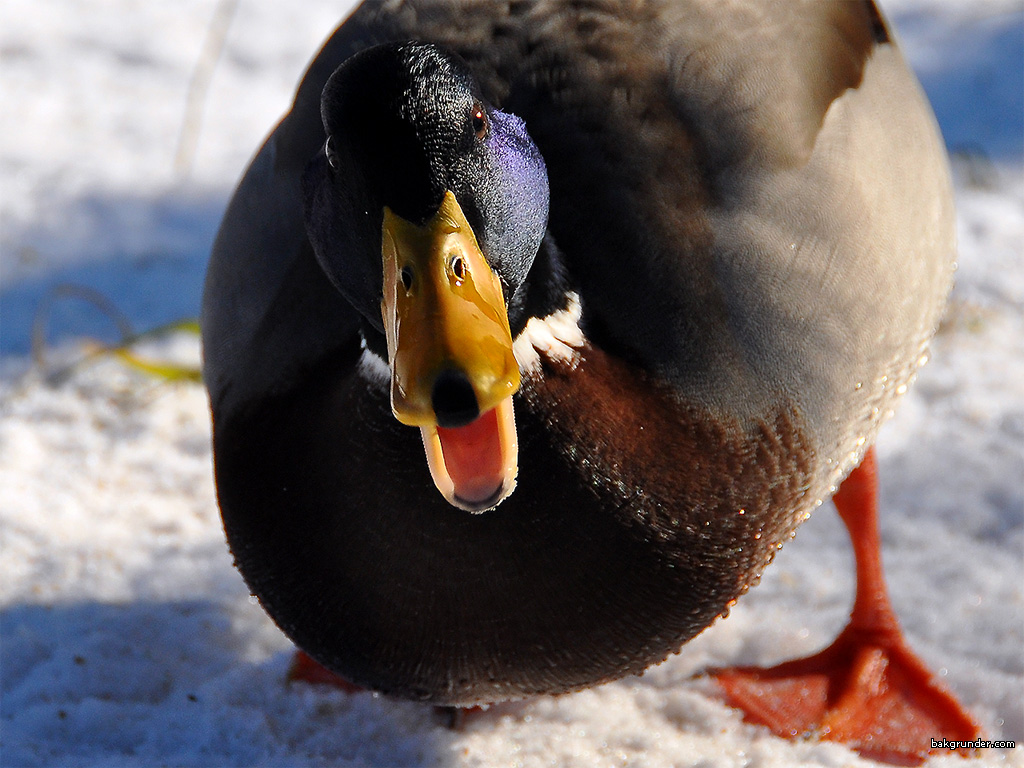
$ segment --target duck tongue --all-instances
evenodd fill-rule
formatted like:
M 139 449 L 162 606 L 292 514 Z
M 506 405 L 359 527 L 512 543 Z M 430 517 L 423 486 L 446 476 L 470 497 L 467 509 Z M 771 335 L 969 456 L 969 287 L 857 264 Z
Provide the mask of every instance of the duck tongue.
M 455 506 L 474 512 L 479 512 L 494 507 L 514 489 L 517 464 L 517 443 L 510 397 L 496 407 L 484 413 L 468 425 L 456 428 L 434 427 L 421 427 L 428 463 L 435 484 L 448 501 Z

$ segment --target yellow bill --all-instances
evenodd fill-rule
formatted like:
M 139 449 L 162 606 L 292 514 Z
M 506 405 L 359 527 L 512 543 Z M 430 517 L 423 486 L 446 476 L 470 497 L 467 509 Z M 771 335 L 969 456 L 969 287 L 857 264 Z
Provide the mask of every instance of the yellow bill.
M 414 225 L 385 208 L 382 229 L 383 287 L 382 313 L 391 372 L 391 405 L 396 418 L 404 424 L 420 427 L 430 472 L 437 488 L 452 505 L 475 512 L 494 507 L 514 489 L 517 466 L 517 444 L 511 398 L 520 385 L 519 368 L 512 351 L 512 339 L 500 281 L 483 256 L 473 232 L 452 192 L 448 191 L 437 213 L 422 226 Z

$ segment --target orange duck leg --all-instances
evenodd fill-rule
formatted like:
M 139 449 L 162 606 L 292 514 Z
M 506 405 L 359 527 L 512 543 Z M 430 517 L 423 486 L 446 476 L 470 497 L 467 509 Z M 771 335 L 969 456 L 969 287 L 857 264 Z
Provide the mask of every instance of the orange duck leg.
M 877 510 L 877 479 L 874 449 L 870 450 L 834 496 L 834 502 L 852 538 L 856 564 L 856 597 L 849 624 L 829 647 L 814 655 L 768 668 L 745 667 L 717 670 L 712 673 L 731 705 L 743 710 L 746 720 L 767 726 L 777 734 L 788 738 L 816 732 L 820 738 L 841 741 L 866 757 L 898 765 L 919 765 L 931 751 L 931 739 L 967 741 L 978 737 L 980 727 L 906 644 L 888 596 L 881 562 Z

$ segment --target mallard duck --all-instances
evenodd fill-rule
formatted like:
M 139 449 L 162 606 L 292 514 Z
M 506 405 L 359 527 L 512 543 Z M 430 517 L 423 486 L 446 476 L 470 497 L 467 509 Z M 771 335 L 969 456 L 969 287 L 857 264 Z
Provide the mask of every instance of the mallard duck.
M 204 374 L 211 400 L 218 496 L 230 548 L 244 579 L 282 630 L 321 665 L 356 684 L 399 697 L 460 706 L 575 690 L 645 670 L 727 613 L 798 527 L 856 469 L 921 363 L 950 288 L 954 265 L 954 218 L 944 149 L 927 103 L 873 2 L 428 1 L 363 3 L 333 34 L 308 69 L 290 110 L 253 160 L 229 205 L 213 249 L 203 300 Z M 795 728 L 764 713 L 766 671 L 720 671 L 723 688 L 750 715 L 786 734 Z M 873 480 L 864 496 L 846 505 L 844 517 L 872 528 Z M 922 683 L 967 733 L 977 727 L 925 674 Z M 861 609 L 851 621 L 879 644 L 874 613 Z M 857 560 L 878 577 L 862 589 L 881 595 L 874 549 Z M 829 731 L 818 715 L 798 728 Z

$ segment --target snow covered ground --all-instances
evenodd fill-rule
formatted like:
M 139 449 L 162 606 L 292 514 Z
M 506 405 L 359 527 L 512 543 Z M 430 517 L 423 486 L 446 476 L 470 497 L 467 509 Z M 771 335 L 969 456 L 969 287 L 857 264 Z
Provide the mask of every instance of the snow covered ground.
M 249 596 L 226 551 L 214 499 L 205 394 L 199 385 L 150 380 L 108 359 L 82 367 L 56 385 L 27 372 L 33 314 L 43 297 L 59 283 L 85 285 L 104 293 L 138 329 L 196 314 L 207 251 L 230 190 L 269 127 L 286 108 L 304 64 L 344 13 L 348 0 L 271 3 L 242 0 L 229 16 L 224 51 L 212 75 L 190 169 L 177 157 L 190 79 L 215 15 L 234 5 L 214 0 L 3 0 L 0 4 L 0 626 L 0 766 L 349 766 L 702 766 L 706 768 L 870 765 L 838 744 L 785 742 L 743 722 L 692 675 L 708 665 L 772 662 L 823 646 L 844 622 L 852 589 L 851 559 L 841 527 L 827 506 L 814 516 L 730 616 L 648 674 L 568 696 L 495 707 L 452 732 L 424 706 L 283 683 L 291 647 Z M 894 0 L 884 3 L 933 102 L 955 159 L 961 235 L 960 273 L 951 308 L 928 365 L 880 440 L 884 551 L 894 598 L 910 640 L 995 737 L 1024 740 L 1024 100 L 1024 6 L 1020 1 Z M 74 296 L 52 306 L 48 339 L 57 359 L 81 354 L 81 337 L 114 338 L 111 320 Z M 1024 765 L 1024 747 L 982 754 L 971 765 Z M 177 335 L 155 351 L 196 359 L 197 341 Z M 969 765 L 943 755 L 932 766 Z

